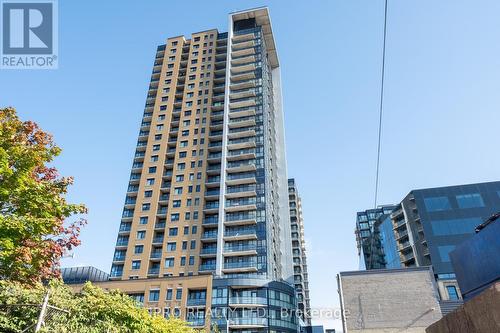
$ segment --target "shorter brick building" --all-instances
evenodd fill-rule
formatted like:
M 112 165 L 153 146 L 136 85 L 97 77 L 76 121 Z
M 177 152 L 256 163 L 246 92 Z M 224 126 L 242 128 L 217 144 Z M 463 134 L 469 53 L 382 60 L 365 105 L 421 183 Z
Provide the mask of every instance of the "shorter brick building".
M 384 269 L 377 270 L 342 272 L 337 275 L 338 287 L 340 298 L 342 313 L 343 333 L 359 332 L 368 333 L 390 333 L 394 332 L 419 333 L 424 333 L 427 327 L 442 317 L 439 301 L 439 296 L 431 267 L 419 267 L 417 268 L 395 269 L 388 270 Z

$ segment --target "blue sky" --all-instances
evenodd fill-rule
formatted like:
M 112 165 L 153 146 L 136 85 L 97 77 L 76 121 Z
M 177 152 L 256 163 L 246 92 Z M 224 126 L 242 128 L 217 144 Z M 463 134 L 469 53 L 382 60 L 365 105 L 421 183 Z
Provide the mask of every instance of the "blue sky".
M 0 71 L 0 105 L 15 106 L 22 118 L 34 120 L 53 134 L 64 151 L 55 163 L 63 175 L 73 175 L 76 182 L 70 193 L 71 201 L 87 203 L 89 224 L 82 235 L 83 245 L 75 251 L 76 259 L 66 260 L 65 265 L 90 264 L 109 271 L 126 188 L 156 47 L 169 37 L 216 27 L 225 32 L 228 12 L 264 5 L 269 5 L 281 66 L 284 103 L 289 176 L 295 177 L 302 195 L 309 255 L 309 270 L 312 305 L 316 307 L 338 307 L 335 273 L 358 268 L 354 231 L 355 211 L 372 208 L 374 186 L 383 13 L 383 0 L 347 1 L 88 1 L 61 1 L 59 5 L 59 69 L 52 71 Z M 498 127 L 500 120 L 500 46 L 499 1 L 472 1 L 389 0 L 385 104 L 381 160 L 380 203 L 396 203 L 412 189 L 475 182 L 499 180 Z M 338 322 L 325 322 L 328 327 L 340 327 Z

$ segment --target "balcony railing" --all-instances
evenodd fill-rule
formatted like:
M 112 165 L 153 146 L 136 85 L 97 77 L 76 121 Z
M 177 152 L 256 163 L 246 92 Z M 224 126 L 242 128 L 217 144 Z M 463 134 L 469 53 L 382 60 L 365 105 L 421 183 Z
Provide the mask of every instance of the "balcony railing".
M 220 193 L 220 191 L 218 190 L 208 190 L 205 192 L 205 196 L 210 196 L 219 195 Z
M 231 213 L 226 214 L 226 221 L 238 221 L 243 220 L 254 219 L 256 218 L 256 214 L 255 212 L 251 212 L 249 213 L 245 213 L 229 214 Z
M 200 254 L 216 254 L 217 252 L 217 248 L 215 247 L 210 247 L 208 248 L 202 248 Z
M 237 246 L 228 246 L 224 247 L 224 252 L 235 252 L 248 251 L 252 251 L 257 249 L 256 245 L 239 245 Z
M 232 186 L 227 188 L 227 193 L 235 193 L 252 191 L 256 191 L 256 186 L 254 185 L 243 185 L 241 186 Z
M 224 265 L 224 269 L 228 269 L 247 268 L 257 268 L 257 262 L 249 261 L 241 261 L 239 262 L 225 262 Z
M 160 251 L 156 252 L 151 252 L 150 257 L 150 258 L 154 259 L 158 259 L 162 257 L 162 252 Z
M 237 296 L 233 296 L 229 298 L 229 303 L 232 304 L 259 305 L 267 305 L 267 298 L 263 297 L 247 297 Z
M 205 305 L 206 303 L 206 299 L 200 298 L 188 298 L 187 301 L 187 306 L 196 306 Z M 189 318 L 188 321 L 190 321 Z
M 154 237 L 153 239 L 153 243 L 163 243 L 164 237 Z
M 234 236 L 245 235 L 249 235 L 256 234 L 256 229 L 252 228 L 253 229 L 236 229 L 226 230 L 224 234 L 224 236 L 230 237 Z
M 205 319 L 203 318 L 198 318 L 192 319 L 188 318 L 187 321 L 190 326 L 194 326 L 196 327 L 201 326 L 205 326 Z
M 160 270 L 159 266 L 158 268 L 151 268 L 148 270 L 148 274 L 151 275 L 158 275 L 160 271 Z
M 217 233 L 216 231 L 213 231 L 209 232 L 204 232 L 202 235 L 202 239 L 208 239 L 217 238 Z
M 200 271 L 209 271 L 214 270 L 216 269 L 216 265 L 214 264 L 201 264 L 199 268 Z

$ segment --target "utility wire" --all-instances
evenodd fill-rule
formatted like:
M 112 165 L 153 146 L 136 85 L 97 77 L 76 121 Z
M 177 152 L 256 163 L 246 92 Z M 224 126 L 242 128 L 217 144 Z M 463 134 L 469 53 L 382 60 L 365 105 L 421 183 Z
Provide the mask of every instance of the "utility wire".
M 374 201 L 374 208 L 377 208 L 378 195 L 379 183 L 380 159 L 381 151 L 381 142 L 383 111 L 384 84 L 385 70 L 386 39 L 387 31 L 387 4 L 388 0 L 385 0 L 384 17 L 383 40 L 382 66 L 381 71 L 381 84 L 380 97 L 379 114 L 378 137 L 377 155 L 376 172 L 376 179 Z M 374 255 L 374 249 L 375 235 L 374 231 L 375 221 L 373 225 L 374 226 L 370 226 L 370 256 L 367 269 L 371 269 L 372 264 Z
M 381 148 L 382 121 L 383 117 L 383 105 L 384 89 L 385 67 L 386 46 L 387 24 L 387 4 L 388 0 L 385 0 L 384 18 L 383 41 L 382 65 L 381 74 L 381 87 L 380 96 L 379 115 L 378 138 L 377 156 L 376 171 L 376 176 L 374 202 L 374 208 L 376 208 L 378 199 L 379 181 L 380 162 Z

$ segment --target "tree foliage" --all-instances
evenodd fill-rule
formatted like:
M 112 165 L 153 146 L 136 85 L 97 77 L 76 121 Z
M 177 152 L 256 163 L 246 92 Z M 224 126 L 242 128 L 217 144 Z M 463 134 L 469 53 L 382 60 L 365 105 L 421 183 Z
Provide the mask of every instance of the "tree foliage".
M 35 324 L 40 310 L 34 306 L 26 306 L 22 304 L 41 304 L 46 290 L 50 288 L 50 305 L 67 311 L 68 313 L 49 310 L 42 332 L 75 333 L 170 333 L 192 333 L 196 332 L 179 319 L 172 318 L 167 320 L 158 315 L 150 315 L 146 309 L 139 307 L 137 303 L 128 296 L 118 291 L 107 292 L 89 283 L 85 284 L 81 292 L 75 293 L 67 286 L 63 285 L 59 280 L 52 280 L 47 289 L 39 283 L 30 288 L 16 282 L 0 281 L 0 332 L 11 333 L 17 333 Z
M 80 244 L 78 238 L 81 226 L 85 224 L 85 220 L 81 219 L 69 224 L 65 223 L 66 219 L 72 215 L 86 213 L 85 205 L 68 203 L 64 196 L 74 180 L 70 177 L 60 177 L 55 168 L 47 166 L 62 151 L 54 143 L 51 135 L 43 131 L 36 123 L 29 121 L 21 121 L 13 108 L 0 109 L 0 278 L 19 281 L 28 285 L 59 275 L 58 266 L 61 256 L 67 251 Z

